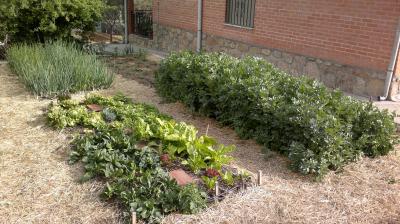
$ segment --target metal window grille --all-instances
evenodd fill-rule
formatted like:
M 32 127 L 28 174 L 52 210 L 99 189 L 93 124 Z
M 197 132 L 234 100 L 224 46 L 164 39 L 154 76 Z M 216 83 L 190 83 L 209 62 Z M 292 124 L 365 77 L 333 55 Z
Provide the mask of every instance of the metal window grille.
M 152 14 L 152 10 L 136 10 L 132 13 L 133 29 L 133 33 L 144 37 L 152 39 L 153 37 L 153 27 Z
M 256 0 L 227 0 L 226 3 L 226 23 L 239 26 L 253 28 L 254 26 L 255 8 Z

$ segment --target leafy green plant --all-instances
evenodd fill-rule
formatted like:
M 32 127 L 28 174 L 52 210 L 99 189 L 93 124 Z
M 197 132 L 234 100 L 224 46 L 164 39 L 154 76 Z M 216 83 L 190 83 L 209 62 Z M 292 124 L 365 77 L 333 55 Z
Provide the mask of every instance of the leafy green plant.
M 227 185 L 232 186 L 234 185 L 235 180 L 233 174 L 230 172 L 224 172 L 221 177 L 222 177 L 222 179 Z
M 198 173 L 205 170 L 211 170 L 219 174 L 223 168 L 232 158 L 226 154 L 234 149 L 218 144 L 213 138 L 206 136 L 197 136 L 197 130 L 192 126 L 182 122 L 178 123 L 168 116 L 162 114 L 155 108 L 147 105 L 134 103 L 123 95 L 117 95 L 113 97 L 104 97 L 96 95 L 88 96 L 83 102 L 67 99 L 59 99 L 58 103 L 52 103 L 48 110 L 47 117 L 51 125 L 58 128 L 73 127 L 81 127 L 86 128 L 85 132 L 74 139 L 70 159 L 71 163 L 84 162 L 85 173 L 82 178 L 83 182 L 97 177 L 105 179 L 106 187 L 103 195 L 109 199 L 117 199 L 123 204 L 127 211 L 135 210 L 140 218 L 148 223 L 159 223 L 164 215 L 174 212 L 178 212 L 191 214 L 199 211 L 205 207 L 207 195 L 197 185 L 193 184 L 182 187 L 170 178 L 165 166 L 178 163 Z M 96 113 L 86 108 L 90 104 L 98 105 L 104 109 Z M 206 185 L 211 187 L 217 181 L 218 176 L 208 179 L 204 179 Z M 232 174 L 224 173 L 228 176 Z
M 364 155 L 372 157 L 386 154 L 393 149 L 397 141 L 393 119 L 393 115 L 386 111 L 381 111 L 370 103 L 359 101 L 343 95 L 339 90 L 331 91 L 318 82 L 305 77 L 294 77 L 284 73 L 262 59 L 248 57 L 243 59 L 237 59 L 222 53 L 204 53 L 198 54 L 187 51 L 172 54 L 162 62 L 156 76 L 156 87 L 161 96 L 170 101 L 181 101 L 194 111 L 215 118 L 222 123 L 233 127 L 241 138 L 252 138 L 264 146 L 266 151 L 275 150 L 287 156 L 291 161 L 291 168 L 305 174 L 316 174 L 320 179 L 330 170 L 339 169 L 349 162 L 354 161 Z M 194 160 L 194 164 L 201 164 L 200 160 Z
M 218 177 L 217 176 L 213 177 L 203 176 L 201 177 L 208 190 L 213 190 L 215 187 L 218 180 Z
M 7 50 L 7 58 L 13 71 L 17 74 L 26 87 L 32 91 L 36 95 L 45 97 L 57 95 L 65 95 L 79 91 L 92 90 L 102 88 L 108 88 L 113 82 L 114 76 L 100 60 L 94 55 L 86 54 L 80 50 L 73 44 L 58 41 L 43 45 L 37 44 L 27 45 L 29 44 L 14 45 Z

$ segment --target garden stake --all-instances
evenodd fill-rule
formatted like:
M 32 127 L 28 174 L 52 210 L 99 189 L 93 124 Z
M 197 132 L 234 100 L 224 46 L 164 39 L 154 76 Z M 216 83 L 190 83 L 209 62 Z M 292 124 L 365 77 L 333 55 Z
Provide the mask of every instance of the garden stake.
M 131 214 L 131 216 L 132 224 L 136 224 L 137 223 L 136 220 L 137 222 L 136 212 L 133 211 Z
M 217 181 L 215 185 L 215 199 L 214 197 L 215 202 L 218 202 L 219 198 L 219 192 L 220 194 L 219 189 L 219 182 Z
M 204 135 L 208 136 L 209 124 L 207 125 L 206 134 Z
M 261 186 L 262 180 L 262 172 L 263 171 L 259 170 L 257 176 L 257 185 L 260 186 Z

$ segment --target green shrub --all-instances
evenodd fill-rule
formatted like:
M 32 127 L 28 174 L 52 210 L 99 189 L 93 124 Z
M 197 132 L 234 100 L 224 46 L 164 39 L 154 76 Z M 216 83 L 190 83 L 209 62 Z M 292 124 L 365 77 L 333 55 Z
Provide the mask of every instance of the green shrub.
M 156 74 L 156 86 L 158 91 L 162 96 L 171 101 L 181 101 L 193 110 L 208 116 L 214 117 L 222 123 L 233 127 L 241 137 L 255 139 L 265 146 L 265 150 L 274 150 L 288 156 L 291 161 L 292 168 L 304 174 L 315 174 L 320 178 L 330 170 L 339 169 L 349 162 L 356 160 L 363 155 L 372 157 L 386 154 L 392 149 L 397 141 L 393 119 L 393 115 L 385 111 L 380 111 L 370 103 L 358 101 L 344 95 L 338 91 L 331 91 L 318 82 L 305 77 L 298 78 L 286 74 L 263 60 L 249 57 L 242 59 L 237 59 L 224 54 L 216 53 L 207 53 L 197 54 L 190 52 L 181 52 L 172 54 L 162 62 L 159 70 Z
M 16 45 L 10 47 L 7 53 L 7 58 L 13 71 L 17 74 L 29 90 L 30 89 L 36 95 L 45 97 L 50 96 L 67 94 L 79 91 L 90 90 L 109 87 L 112 83 L 114 78 L 113 74 L 107 69 L 106 65 L 97 59 L 95 55 L 87 54 L 78 49 L 72 44 L 57 41 L 43 45 L 37 44 L 30 45 L 26 44 Z
M 103 0 L 15 0 L 2 0 L 0 6 L 0 39 L 3 32 L 10 34 L 12 42 L 43 42 L 55 39 L 67 39 L 71 38 L 71 32 L 74 28 L 83 31 L 90 31 L 94 30 L 96 23 L 100 21 L 105 6 Z

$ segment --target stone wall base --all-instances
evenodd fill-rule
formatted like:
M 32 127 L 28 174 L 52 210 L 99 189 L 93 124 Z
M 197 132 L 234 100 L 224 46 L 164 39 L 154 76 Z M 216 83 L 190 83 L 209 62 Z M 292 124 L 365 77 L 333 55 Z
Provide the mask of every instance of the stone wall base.
M 248 55 L 255 56 L 263 58 L 289 74 L 297 76 L 302 75 L 306 75 L 322 82 L 327 86 L 331 88 L 338 88 L 348 93 L 363 96 L 369 96 L 376 97 L 382 94 L 386 75 L 385 71 L 379 71 L 347 65 L 340 64 L 330 61 L 287 52 L 280 50 L 257 46 L 224 38 L 217 36 L 207 34 L 203 34 L 203 47 L 205 51 L 214 52 L 224 52 L 237 57 L 242 57 Z M 195 50 L 196 46 L 196 33 L 191 31 L 154 24 L 154 39 L 151 40 L 133 35 L 130 36 L 130 43 L 136 44 L 143 47 L 155 49 L 167 52 L 188 49 Z

